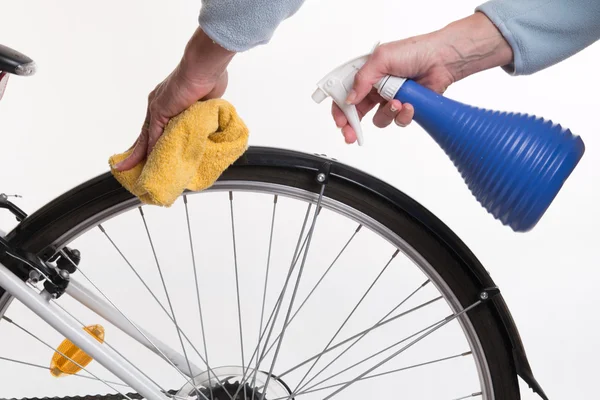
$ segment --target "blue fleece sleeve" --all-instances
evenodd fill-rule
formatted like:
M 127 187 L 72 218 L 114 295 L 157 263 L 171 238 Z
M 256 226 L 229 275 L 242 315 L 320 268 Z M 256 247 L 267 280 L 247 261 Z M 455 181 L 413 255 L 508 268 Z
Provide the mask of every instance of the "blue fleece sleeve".
M 512 75 L 525 75 L 534 73 L 566 59 L 600 39 L 600 0 L 490 0 L 475 9 L 485 14 L 498 28 L 513 49 L 514 57 L 514 63 L 503 68 Z
M 199 24 L 207 35 L 218 44 L 230 51 L 241 52 L 269 42 L 280 23 L 294 14 L 303 4 L 305 0 L 202 0 L 202 6 L 199 17 Z

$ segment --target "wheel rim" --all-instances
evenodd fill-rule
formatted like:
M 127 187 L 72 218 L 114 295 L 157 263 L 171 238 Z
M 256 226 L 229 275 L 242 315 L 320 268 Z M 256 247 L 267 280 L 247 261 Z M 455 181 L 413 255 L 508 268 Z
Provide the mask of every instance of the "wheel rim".
M 320 200 L 320 206 L 324 209 L 349 219 L 381 237 L 408 257 L 431 281 L 443 296 L 449 306 L 455 313 L 461 310 L 459 302 L 431 265 L 401 238 L 379 222 L 355 209 L 328 197 L 324 196 Z M 258 193 L 264 195 L 273 195 L 300 201 L 314 205 L 319 201 L 319 194 L 297 188 L 275 184 L 255 181 L 219 181 L 204 192 L 211 193 L 227 192 L 234 193 Z M 481 386 L 480 391 L 481 397 L 485 399 L 493 399 L 492 382 L 482 348 L 472 325 L 466 315 L 457 319 L 470 346 Z M 137 199 L 132 200 L 122 203 L 91 218 L 75 227 L 53 243 L 56 247 L 60 248 L 74 240 L 100 223 L 110 220 L 139 206 Z M 196 197 L 197 193 L 189 193 L 190 196 Z

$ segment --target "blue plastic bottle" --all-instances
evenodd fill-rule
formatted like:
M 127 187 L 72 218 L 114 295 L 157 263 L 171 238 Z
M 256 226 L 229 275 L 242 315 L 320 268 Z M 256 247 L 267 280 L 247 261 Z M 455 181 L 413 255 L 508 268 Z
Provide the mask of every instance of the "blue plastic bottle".
M 401 102 L 413 104 L 415 112 L 414 119 L 444 150 L 454 163 L 474 196 L 493 216 L 516 231 L 528 231 L 534 227 L 546 211 L 584 154 L 585 146 L 580 137 L 572 135 L 571 131 L 549 121 L 533 116 L 480 109 L 446 98 L 408 79 L 400 88 L 394 97 Z
M 394 98 L 403 103 L 410 103 L 415 109 L 414 119 L 442 148 L 455 164 L 472 193 L 485 209 L 504 224 L 519 232 L 530 231 L 544 214 L 584 154 L 585 148 L 583 141 L 568 130 L 547 120 L 525 114 L 501 112 L 477 108 L 449 99 L 422 86 L 411 80 L 388 76 L 375 85 L 381 95 L 388 100 Z M 367 59 L 363 56 L 336 68 L 319 82 L 317 91 L 312 96 L 318 103 L 330 95 L 342 110 L 357 133 L 359 144 L 363 142 L 359 119 L 354 106 L 345 103 L 348 92 L 352 87 L 355 74 Z

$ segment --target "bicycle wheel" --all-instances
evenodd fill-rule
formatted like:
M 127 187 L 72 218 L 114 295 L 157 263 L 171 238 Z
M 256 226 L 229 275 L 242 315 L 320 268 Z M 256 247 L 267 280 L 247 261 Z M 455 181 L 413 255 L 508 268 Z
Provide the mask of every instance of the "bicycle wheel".
M 368 397 L 394 396 L 415 399 L 519 399 L 518 383 L 509 340 L 499 328 L 492 304 L 481 299 L 482 279 L 473 273 L 476 261 L 455 236 L 442 238 L 426 221 L 441 225 L 431 214 L 391 187 L 332 160 L 282 150 L 251 148 L 211 188 L 199 193 L 187 193 L 172 208 L 143 207 L 107 173 L 76 188 L 39 210 L 6 237 L 11 243 L 48 260 L 67 245 L 80 251 L 83 258 L 74 277 L 100 291 L 125 315 L 172 347 L 183 351 L 188 366 L 198 363 L 205 372 L 192 380 L 205 391 L 195 391 L 179 368 L 169 365 L 66 295 L 54 300 L 84 325 L 99 323 L 106 327 L 106 341 L 166 391 L 199 397 L 253 399 Z M 3 384 L 1 397 L 88 395 L 125 390 L 97 363 L 90 364 L 79 375 L 90 379 L 51 378 L 47 371 L 51 354 L 45 346 L 55 347 L 62 338 L 53 333 L 36 333 L 45 327 L 14 301 L 0 324 L 0 363 L 11 363 L 7 381 L 15 383 L 15 389 Z M 32 340 L 38 350 L 22 355 Z M 35 386 L 23 385 L 18 378 L 25 375 Z M 3 295 L 0 310 L 7 309 L 8 297 Z M 27 344 L 22 331 L 30 333 Z

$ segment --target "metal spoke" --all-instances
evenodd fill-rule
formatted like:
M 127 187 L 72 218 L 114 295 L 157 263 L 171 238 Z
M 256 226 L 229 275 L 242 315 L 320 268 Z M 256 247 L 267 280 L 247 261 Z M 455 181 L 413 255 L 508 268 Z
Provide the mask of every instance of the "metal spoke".
M 278 196 L 274 195 L 273 206 L 270 229 L 268 250 L 265 274 L 263 295 L 262 299 L 261 314 L 258 335 L 258 341 L 257 346 L 260 346 L 260 340 L 262 336 L 263 327 L 264 319 L 264 314 L 266 302 L 266 298 L 268 283 L 270 265 L 271 257 L 272 245 L 274 230 Z M 255 375 L 252 384 L 252 394 L 251 398 L 254 399 L 255 397 Z M 259 369 L 259 361 L 258 356 L 256 360 L 256 365 L 255 369 Z M 252 364 L 250 360 L 249 365 Z M 246 371 L 244 371 L 245 376 Z
M 321 356 L 333 342 L 337 336 L 341 331 L 367 296 L 383 274 L 387 269 L 392 262 L 399 253 L 399 250 L 395 250 L 395 251 L 388 261 L 357 303 L 341 325 L 333 336 L 329 341 L 321 353 Z M 314 362 L 299 382 L 293 392 L 297 392 L 300 387 L 309 374 L 319 361 L 321 357 L 320 355 Z
M 175 324 L 173 318 L 167 309 L 163 305 L 138 272 L 121 250 L 102 225 L 98 225 L 99 230 L 100 230 L 129 267 L 147 290 L 170 320 Z M 136 325 L 127 318 L 112 302 L 79 268 L 68 256 L 62 249 L 60 253 L 69 260 L 69 261 L 100 294 L 141 334 L 146 338 L 165 360 L 181 373 L 181 371 L 156 347 Z M 217 380 L 218 384 L 223 388 L 230 398 L 232 400 L 233 398 L 229 392 L 223 385 L 222 381 L 218 378 L 208 363 L 184 332 L 180 330 L 180 332 L 195 352 L 205 364 L 209 372 L 213 374 Z
M 288 322 L 285 328 L 289 327 L 289 326 L 299 312 L 307 302 L 312 295 L 328 273 L 329 272 L 357 234 L 361 229 L 363 225 L 359 225 L 355 231 L 349 239 L 325 272 L 314 286 L 294 313 Z M 281 332 L 273 341 L 267 350 L 263 352 L 258 362 L 262 362 L 274 347 L 281 334 Z M 304 242 L 300 249 L 301 253 L 308 238 L 308 236 L 306 236 Z M 297 262 L 299 258 L 299 254 L 294 261 L 294 267 Z M 270 319 L 272 317 L 272 313 L 268 321 L 267 326 L 269 325 Z M 259 340 L 259 345 L 262 340 L 262 334 Z M 253 354 L 252 357 L 253 359 L 255 354 Z M 281 299 L 280 297 L 278 301 Z M 258 370 L 258 363 L 257 367 Z
M 307 244 L 303 254 L 303 258 L 299 268 L 297 278 L 283 326 L 284 326 L 280 336 L 266 381 L 264 387 L 261 397 L 261 400 L 265 400 L 265 395 L 267 391 L 271 376 L 273 372 L 285 334 L 287 325 L 289 320 L 302 275 L 310 247 L 319 212 L 325 188 L 325 184 L 322 184 L 317 202 L 316 209 L 308 235 Z M 282 302 L 280 302 L 281 307 Z
M 132 400 L 132 399 L 117 389 L 112 385 L 105 380 L 102 379 L 82 366 L 71 358 L 66 355 L 43 340 L 20 325 L 15 322 L 11 319 L 3 315 L 2 319 L 8 322 L 46 346 L 47 347 L 56 352 L 73 363 L 80 368 L 95 378 L 100 381 L 113 390 L 117 391 L 121 395 L 127 399 Z
M 167 393 L 166 389 L 160 385 L 134 364 L 126 357 L 122 354 L 107 341 L 106 340 L 102 343 L 117 353 L 121 357 L 129 364 L 153 383 L 158 387 L 165 393 Z M 81 326 L 84 329 L 86 325 L 82 321 L 77 318 L 64 307 L 55 299 L 51 299 L 54 305 L 58 307 L 62 310 Z M 37 289 L 34 285 L 33 287 Z
M 48 371 L 52 369 L 46 366 L 32 363 L 14 359 L 4 357 L 0 356 L 0 360 L 14 363 L 32 367 Z M 71 374 L 70 376 L 98 381 L 102 382 L 103 381 L 111 384 L 125 387 L 129 387 L 128 385 L 121 383 L 115 382 L 108 380 L 103 380 L 98 378 L 94 376 L 89 376 L 77 374 Z
M 238 269 L 237 250 L 235 230 L 234 214 L 233 201 L 233 192 L 230 191 L 229 194 L 230 214 L 231 222 L 232 242 L 233 246 L 234 268 L 235 272 L 236 292 L 238 315 L 238 321 L 240 341 L 241 355 L 241 365 L 245 368 L 244 348 L 243 337 L 242 321 L 241 304 L 240 297 L 239 278 Z M 244 395 L 246 398 L 246 392 L 244 389 Z M 243 373 L 245 374 L 245 369 Z
M 477 392 L 463 397 L 452 399 L 455 400 L 463 400 L 476 397 L 482 396 L 482 392 Z
M 61 248 L 60 252 L 76 269 L 80 273 L 110 304 L 113 308 L 137 330 L 139 334 L 143 336 L 147 342 L 151 344 L 154 349 L 160 354 L 161 358 L 172 366 L 184 379 L 188 383 L 192 383 L 184 373 L 155 345 L 139 327 L 120 310 L 108 297 L 104 292 L 100 290 L 86 274 L 79 268 L 75 262 L 71 260 L 69 256 Z M 206 400 L 209 400 L 204 394 L 200 392 L 196 389 L 197 393 Z
M 271 336 L 275 321 L 271 324 L 273 317 L 277 318 L 275 314 L 278 309 L 279 304 L 284 297 L 287 283 L 290 278 L 304 248 L 308 240 L 308 234 L 302 239 L 309 217 L 312 204 L 309 203 L 303 222 L 293 257 L 293 261 L 287 276 L 285 285 L 282 289 L 266 323 L 265 327 L 260 336 L 256 347 L 249 362 L 249 366 L 258 354 L 263 337 L 267 334 L 267 330 L 269 330 L 265 344 L 257 360 L 256 369 L 251 373 L 252 381 L 251 386 L 255 387 L 256 375 L 258 372 L 260 363 L 265 359 L 267 354 L 275 344 L 277 339 L 276 338 L 269 350 L 265 351 L 266 347 Z M 240 388 L 251 376 L 246 377 L 244 373 L 241 381 Z M 321 212 L 320 206 L 316 211 L 317 215 Z M 302 244 L 298 249 L 301 242 Z
M 473 354 L 469 351 L 467 352 L 437 359 L 408 366 L 363 377 L 358 381 L 362 381 L 383 376 L 395 373 L 417 368 L 429 365 L 435 364 L 459 358 Z M 318 388 L 311 388 L 305 391 L 303 391 L 293 396 L 295 397 L 328 389 L 341 386 L 349 382 L 342 382 Z M 273 400 L 282 400 L 288 397 L 281 397 Z M 468 396 L 460 399 L 454 399 L 459 400 L 467 398 L 472 396 Z
M 323 399 L 324 400 L 328 400 L 341 392 L 350 386 L 355 382 L 368 375 L 368 374 L 394 358 L 433 333 L 449 323 L 482 303 L 483 301 L 479 300 L 459 312 L 451 315 L 444 319 L 444 321 L 421 335 L 411 342 L 385 359 L 361 374 L 356 378 L 346 383 L 334 392 Z
M 194 386 L 196 386 L 194 374 L 191 372 L 192 370 L 185 346 L 182 339 L 181 330 L 177 321 L 176 317 L 169 294 L 159 261 L 144 213 L 142 207 L 138 207 L 145 229 L 147 236 L 153 255 L 159 274 L 165 294 L 173 319 L 178 336 L 184 355 L 187 365 L 188 369 L 191 374 L 191 379 Z
M 304 231 L 306 227 L 312 206 L 313 204 L 309 203 L 305 214 L 302 226 L 295 249 L 291 265 L 288 271 L 287 277 L 281 290 L 275 305 L 267 322 L 263 334 L 259 339 L 257 346 L 250 360 L 251 364 L 254 356 L 258 356 L 257 360 L 258 360 L 257 368 L 252 372 L 252 379 L 254 383 L 257 375 L 260 364 L 264 358 L 265 347 L 269 340 L 273 331 L 278 314 L 281 302 L 282 302 L 287 286 L 303 248 L 304 248 L 304 244 L 300 248 Z M 265 342 L 265 346 L 259 354 L 261 339 L 269 330 Z M 243 377 L 242 384 L 246 382 L 247 377 Z M 318 215 L 319 208 L 314 212 Z M 305 244 L 308 238 L 307 235 L 305 242 Z
M 100 230 L 125 262 L 154 299 L 161 308 L 165 313 L 174 323 L 173 318 L 152 290 L 146 283 L 145 281 L 137 271 L 115 242 L 102 225 L 98 225 L 99 230 Z
M 351 345 L 347 347 L 324 367 L 305 383 L 304 386 L 299 389 L 300 392 L 321 374 L 330 366 L 339 359 L 366 336 L 370 333 L 366 332 L 365 334 L 358 337 Z M 422 289 L 431 281 L 428 279 L 399 303 L 380 319 L 377 323 L 380 323 L 388 317 Z M 331 376 L 312 386 L 313 387 L 327 381 L 332 378 L 353 367 L 358 364 L 358 363 L 340 372 L 335 375 Z M 424 331 L 418 331 L 415 335 L 419 334 Z M 375 354 L 368 358 L 372 358 L 377 354 Z M 432 325 L 424 329 L 429 329 Z M 402 343 L 402 341 L 395 344 Z M 362 362 L 367 360 L 363 360 Z
M 396 369 L 375 374 L 364 377 L 363 379 L 369 379 L 383 376 L 387 375 L 420 367 L 426 366 L 460 358 L 468 356 L 472 354 L 471 350 L 462 353 L 436 359 L 399 368 Z
M 434 323 L 416 332 L 393 344 L 359 361 L 354 364 L 315 384 L 306 390 L 310 390 L 343 373 L 373 358 L 413 338 L 434 327 L 445 320 L 441 320 Z M 303 392 L 302 388 L 299 392 Z M 306 387 L 307 385 L 303 386 Z
M 396 320 L 443 299 L 443 296 L 439 296 L 435 298 L 412 308 L 406 311 L 379 323 L 375 324 L 368 328 L 334 345 L 327 349 L 326 353 L 319 353 L 278 375 L 279 378 L 281 378 L 297 369 L 315 359 L 321 355 L 334 350 L 339 347 L 349 342 L 378 328 Z
M 361 229 L 363 225 L 359 225 L 348 240 L 332 262 L 324 273 L 305 298 L 301 304 L 294 313 L 290 319 L 286 327 L 287 328 L 291 323 L 315 291 L 320 284 L 324 279 L 353 240 Z M 269 353 L 275 345 L 279 337 L 277 336 L 265 353 L 264 356 L 268 355 Z
M 207 365 L 209 381 L 209 389 L 211 400 L 215 399 L 214 398 L 212 387 L 211 374 L 211 370 L 208 366 L 209 360 L 208 354 L 206 337 L 205 333 L 203 315 L 200 296 L 199 282 L 198 279 L 196 262 L 192 236 L 191 225 L 188 206 L 187 196 L 183 194 L 183 199 L 185 210 L 190 248 L 196 292 L 199 314 L 200 323 L 206 364 Z
M 281 290 L 275 305 L 272 310 L 269 318 L 265 326 L 265 329 L 259 339 L 256 347 L 249 362 L 249 366 L 251 364 L 255 356 L 259 356 L 260 345 L 265 334 L 268 334 L 265 343 L 265 347 L 269 340 L 273 331 L 279 309 L 279 306 L 285 294 L 286 288 L 303 248 L 307 241 L 308 234 L 301 247 L 302 239 L 308 220 L 312 206 L 309 202 L 305 215 L 292 260 L 284 285 Z M 256 368 L 249 377 L 243 374 L 240 386 L 236 392 L 235 396 L 250 377 L 252 377 L 253 387 L 260 364 L 262 362 L 265 348 L 263 350 L 258 358 L 257 357 L 258 363 Z M 320 210 L 318 207 L 316 211 L 317 215 Z

